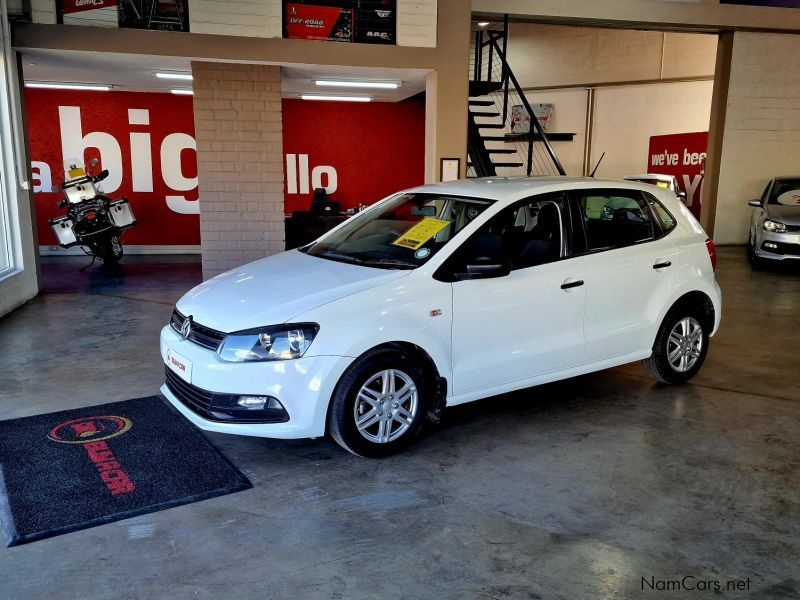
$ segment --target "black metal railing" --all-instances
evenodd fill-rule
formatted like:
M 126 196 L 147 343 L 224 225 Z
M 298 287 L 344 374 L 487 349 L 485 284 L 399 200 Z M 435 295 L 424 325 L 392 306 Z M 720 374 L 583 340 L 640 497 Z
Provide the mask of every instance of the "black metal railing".
M 567 175 L 551 145 L 519 82 L 507 62 L 508 30 L 508 18 L 506 14 L 502 24 L 502 29 L 494 28 L 482 29 L 475 32 L 473 52 L 470 60 L 471 80 L 476 83 L 474 90 L 488 90 L 483 95 L 490 98 L 502 122 L 501 136 L 491 136 L 495 140 L 501 138 L 507 144 L 512 144 L 523 163 L 526 175 Z M 513 110 L 515 106 L 521 107 L 521 118 L 530 124 L 526 131 L 514 131 Z M 476 163 L 476 157 L 472 155 L 473 171 L 479 176 L 484 174 Z M 473 135 L 472 127 L 469 135 Z M 482 124 L 477 125 L 479 130 Z

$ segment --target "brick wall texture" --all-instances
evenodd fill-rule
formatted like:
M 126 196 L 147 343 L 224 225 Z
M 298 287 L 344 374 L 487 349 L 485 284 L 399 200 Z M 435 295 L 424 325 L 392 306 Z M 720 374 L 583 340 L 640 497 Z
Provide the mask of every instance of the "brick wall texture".
M 281 83 L 280 66 L 193 62 L 194 114 L 197 145 L 203 275 L 206 279 L 240 265 L 284 250 L 285 234 L 284 224 Z
M 800 101 L 800 35 L 736 32 L 734 36 L 729 87 L 722 148 L 714 238 L 718 244 L 742 244 L 747 242 L 750 217 L 753 209 L 747 205 L 747 200 L 759 197 L 770 178 L 783 175 L 800 175 Z

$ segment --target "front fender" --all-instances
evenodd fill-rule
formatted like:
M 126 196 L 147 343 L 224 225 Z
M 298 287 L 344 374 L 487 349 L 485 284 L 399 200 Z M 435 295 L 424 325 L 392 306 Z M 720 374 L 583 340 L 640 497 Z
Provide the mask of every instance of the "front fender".
M 430 356 L 441 376 L 452 382 L 451 364 L 452 284 L 435 280 L 426 273 L 414 272 L 407 277 L 334 301 L 295 317 L 299 321 L 312 321 L 320 324 L 320 330 L 307 352 L 307 356 L 326 355 L 346 356 L 354 359 L 377 346 L 393 342 L 401 342 L 413 344 L 421 348 Z

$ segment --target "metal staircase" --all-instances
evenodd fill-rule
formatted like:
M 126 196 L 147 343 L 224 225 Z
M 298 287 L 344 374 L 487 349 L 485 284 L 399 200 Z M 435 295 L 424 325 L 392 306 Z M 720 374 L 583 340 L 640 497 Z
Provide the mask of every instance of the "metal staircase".
M 494 27 L 475 31 L 470 67 L 468 130 L 468 154 L 467 177 L 481 177 L 503 175 L 515 175 L 542 176 L 566 174 L 519 83 L 506 61 L 508 37 L 508 16 L 503 19 L 502 28 Z M 512 114 L 517 106 L 517 118 L 527 116 L 530 124 L 529 131 L 521 133 L 513 131 Z

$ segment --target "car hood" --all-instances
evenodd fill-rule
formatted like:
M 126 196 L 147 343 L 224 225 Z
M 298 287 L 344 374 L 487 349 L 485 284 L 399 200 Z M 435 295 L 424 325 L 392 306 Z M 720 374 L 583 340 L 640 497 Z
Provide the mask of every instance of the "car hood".
M 783 223 L 789 225 L 795 226 L 800 225 L 800 206 L 795 206 L 771 204 L 766 206 L 766 217 Z
M 226 333 L 287 322 L 295 316 L 327 303 L 408 275 L 411 271 L 379 269 L 338 262 L 307 255 L 297 250 L 292 250 L 247 264 L 217 276 L 193 288 L 178 301 L 176 308 L 184 315 L 191 315 L 197 323 Z

